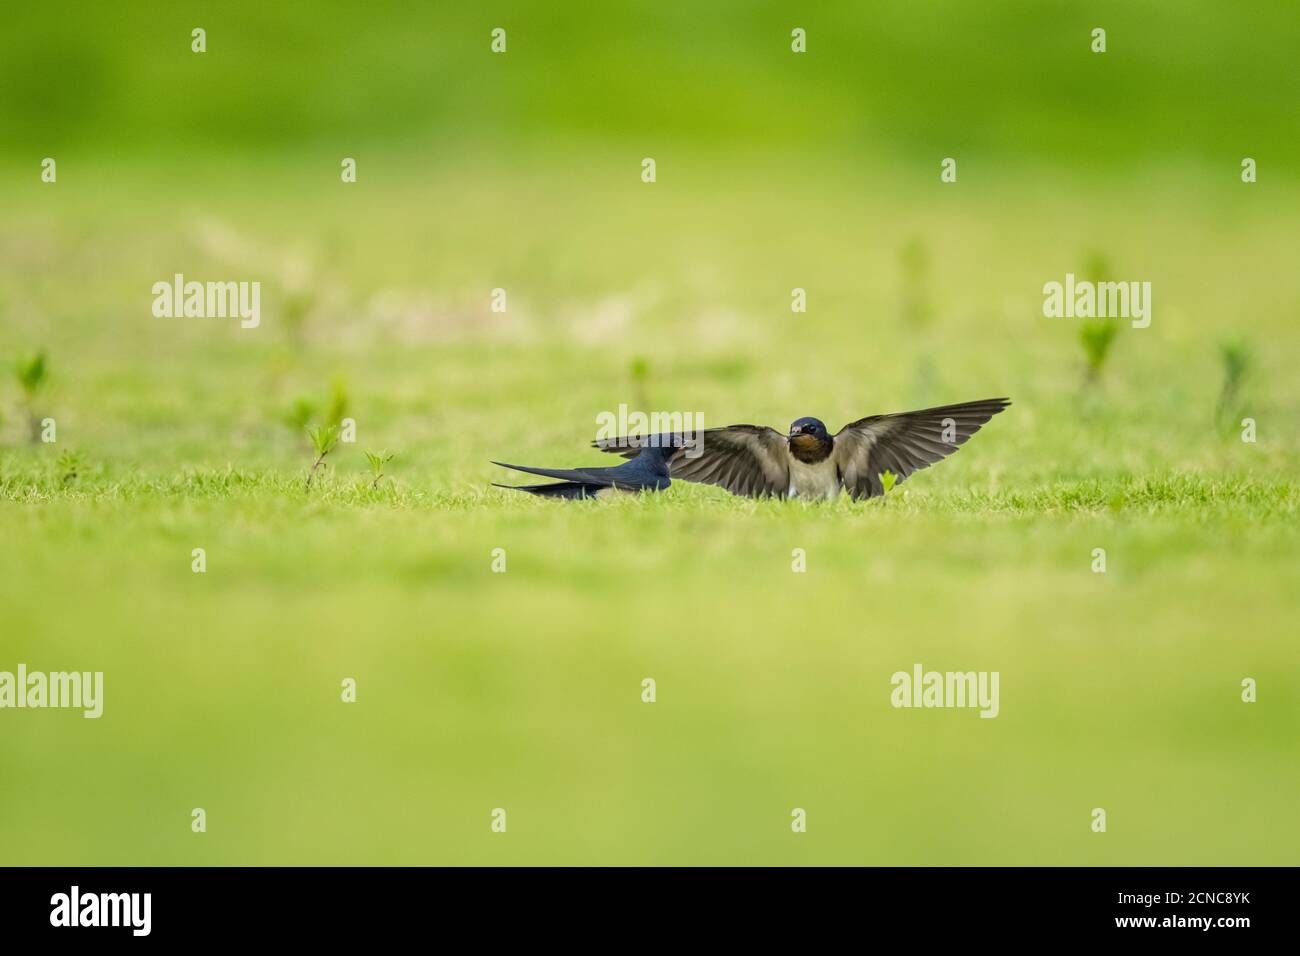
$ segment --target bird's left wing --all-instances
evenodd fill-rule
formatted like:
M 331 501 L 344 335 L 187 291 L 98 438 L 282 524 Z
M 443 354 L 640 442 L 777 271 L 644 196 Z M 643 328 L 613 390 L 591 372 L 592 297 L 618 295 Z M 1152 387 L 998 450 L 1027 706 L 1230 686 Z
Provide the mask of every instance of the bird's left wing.
M 855 498 L 869 498 L 885 493 L 880 474 L 888 470 L 900 482 L 914 472 L 938 461 L 954 452 L 994 415 L 1009 407 L 1009 399 L 999 398 L 944 406 L 910 412 L 871 416 L 849 424 L 835 436 L 833 454 L 844 488 Z
M 698 444 L 698 448 L 687 448 L 683 435 L 626 436 L 595 441 L 592 445 L 604 451 L 634 457 L 645 444 L 660 447 L 676 447 L 680 449 L 669 461 L 670 478 L 721 486 L 734 494 L 751 497 L 784 496 L 789 489 L 789 454 L 785 437 L 770 427 L 741 424 L 703 430 L 687 437 Z

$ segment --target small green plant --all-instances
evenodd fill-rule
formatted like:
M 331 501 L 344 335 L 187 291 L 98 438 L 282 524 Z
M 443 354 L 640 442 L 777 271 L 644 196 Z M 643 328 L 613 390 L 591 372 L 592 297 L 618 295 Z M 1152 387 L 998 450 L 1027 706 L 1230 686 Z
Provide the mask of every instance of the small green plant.
M 15 376 L 23 393 L 25 409 L 29 420 L 31 441 L 39 441 L 41 427 L 41 418 L 36 409 L 36 400 L 47 382 L 48 372 L 45 353 L 41 351 L 25 356 L 18 361 L 15 368 Z
M 1079 340 L 1085 356 L 1085 386 L 1098 384 L 1120 325 L 1115 317 L 1095 317 L 1083 320 L 1079 330 Z M 1086 257 L 1083 272 L 1085 278 L 1097 288 L 1109 280 L 1112 270 L 1111 265 L 1105 254 L 1094 249 Z
M 62 482 L 66 484 L 76 480 L 80 473 L 85 470 L 85 462 L 83 457 L 79 452 L 71 450 L 65 450 L 56 458 L 56 468 L 61 477 Z
M 393 459 L 394 455 L 386 450 L 377 454 L 366 450 L 365 455 L 370 469 L 374 476 L 371 487 L 377 487 L 380 480 L 384 477 L 383 472 L 384 466 Z
M 44 352 L 37 352 L 20 359 L 16 367 L 16 374 L 20 385 L 29 400 L 34 399 L 46 381 L 47 369 L 46 358 Z
M 1113 318 L 1094 318 L 1085 320 L 1080 327 L 1079 338 L 1085 355 L 1086 371 L 1086 384 L 1092 384 L 1098 382 L 1110 352 L 1118 327 L 1118 322 Z
M 284 414 L 283 419 L 288 426 L 295 432 L 300 432 L 309 429 L 311 421 L 315 414 L 315 407 L 313 402 L 308 398 L 301 396 L 294 400 Z
M 340 426 L 343 420 L 347 415 L 350 405 L 350 399 L 346 382 L 341 376 L 336 376 L 331 383 L 331 393 L 326 415 L 324 420 L 326 425 Z
M 306 396 L 300 396 L 294 399 L 281 418 L 297 435 L 305 431 L 310 434 L 314 422 L 320 422 L 327 426 L 341 427 L 350 407 L 350 399 L 346 382 L 342 377 L 336 377 L 332 380 L 330 395 L 325 404 L 319 404 Z
M 895 485 L 897 481 L 897 476 L 891 471 L 887 470 L 879 474 L 879 478 L 883 489 L 884 494 L 888 494 Z
M 336 446 L 339 436 L 339 430 L 336 426 L 328 425 L 319 425 L 307 430 L 317 456 L 310 470 L 306 480 L 306 488 L 309 489 L 316 473 L 323 464 L 325 458 Z
M 1253 356 L 1249 344 L 1243 340 L 1237 339 L 1220 343 L 1220 357 L 1223 368 L 1224 378 L 1216 409 L 1216 419 L 1222 419 L 1225 414 L 1232 411 L 1240 395 L 1241 387 L 1249 376 L 1253 363 Z

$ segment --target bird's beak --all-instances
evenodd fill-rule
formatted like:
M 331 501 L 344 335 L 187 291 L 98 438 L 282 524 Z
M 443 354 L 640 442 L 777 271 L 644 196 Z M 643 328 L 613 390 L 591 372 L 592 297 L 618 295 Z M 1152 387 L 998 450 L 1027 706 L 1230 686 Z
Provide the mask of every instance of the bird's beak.
M 802 426 L 791 426 L 788 437 L 792 438 L 802 433 Z

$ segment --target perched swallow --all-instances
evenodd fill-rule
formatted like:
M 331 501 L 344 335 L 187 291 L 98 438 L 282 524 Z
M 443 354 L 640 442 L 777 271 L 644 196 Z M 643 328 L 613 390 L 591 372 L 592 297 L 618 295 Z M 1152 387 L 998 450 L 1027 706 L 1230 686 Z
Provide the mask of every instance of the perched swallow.
M 523 472 L 558 479 L 556 483 L 519 486 L 493 484 L 498 487 L 515 489 L 546 497 L 577 499 L 621 492 L 659 491 L 668 488 L 671 483 L 667 460 L 682 449 L 675 447 L 661 447 L 646 447 L 627 455 L 633 459 L 619 466 L 570 469 L 547 469 L 513 465 L 494 461 L 493 464 Z
M 855 500 L 884 494 L 882 472 L 891 472 L 898 482 L 951 454 L 993 416 L 1010 405 L 1010 399 L 998 398 L 901 413 L 871 416 L 852 422 L 832 437 L 821 420 L 805 416 L 792 423 L 786 436 L 767 426 L 742 424 L 704 430 L 694 435 L 671 434 L 600 439 L 592 447 L 630 457 L 636 456 L 645 443 L 676 446 L 667 463 L 671 478 L 718 485 L 737 495 L 760 497 L 832 498 L 845 489 Z

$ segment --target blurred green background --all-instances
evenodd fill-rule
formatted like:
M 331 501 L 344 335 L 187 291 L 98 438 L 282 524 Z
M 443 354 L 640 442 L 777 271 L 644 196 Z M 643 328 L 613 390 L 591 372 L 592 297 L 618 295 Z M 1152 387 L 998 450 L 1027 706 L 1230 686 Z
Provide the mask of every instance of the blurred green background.
M 0 710 L 0 862 L 51 864 L 495 863 L 1296 864 L 1297 696 L 1300 241 L 1300 75 L 1293 4 L 1128 3 L 638 4 L 257 4 L 29 4 L 5 11 L 0 60 L 0 669 L 104 670 L 106 714 Z M 834 428 L 867 414 L 997 395 L 1016 402 L 953 458 L 870 503 L 752 502 L 681 482 L 663 497 L 557 505 L 490 488 L 505 477 L 488 459 L 557 466 L 606 463 L 586 448 L 601 410 L 702 410 L 708 424 L 818 416 Z M 1153 283 L 1151 328 L 1042 317 L 1042 285 L 1066 275 Z M 891 709 L 889 675 L 919 661 L 928 669 L 1000 671 L 1001 715 Z M 191 279 L 262 282 L 262 324 L 152 317 L 152 284 L 178 272 Z M 348 416 L 359 433 L 304 490 L 313 456 L 302 426 Z M 49 374 L 25 390 L 15 367 L 41 352 Z M 30 417 L 56 418 L 56 444 L 29 441 Z M 362 450 L 397 453 L 375 487 Z M 489 832 L 492 808 L 508 809 L 508 833 Z M 1091 808 L 1107 808 L 1109 832 L 1091 833 Z M 808 833 L 790 832 L 791 808 L 808 810 Z M 939 182 L 942 158 L 958 159 L 957 183 Z M 507 29 L 508 53 L 489 52 L 492 28 Z M 791 28 L 807 29 L 808 53 L 790 52 Z M 342 678 L 358 680 L 358 702 L 339 702 Z M 1240 702 L 1242 678 L 1258 680 L 1259 702 Z M 339 182 L 342 158 L 357 159 L 358 182 Z M 208 833 L 190 832 L 191 808 L 207 810 Z M 1258 183 L 1240 181 L 1243 156 L 1259 162 Z M 190 573 L 193 547 L 207 549 L 207 574 Z M 508 312 L 490 311 L 491 289 L 507 289 Z M 207 30 L 207 53 L 190 52 L 192 28 Z M 807 289 L 808 312 L 790 312 L 794 287 Z M 640 702 L 644 677 L 657 679 L 658 702 Z M 642 158 L 656 158 L 657 183 L 640 181 Z M 41 182 L 42 158 L 57 160 L 58 182 Z M 1257 421 L 1258 442 L 1239 440 L 1242 418 Z M 791 549 L 807 551 L 807 573 L 791 573 Z M 506 549 L 508 572 L 491 573 L 492 549 Z M 1090 572 L 1096 547 L 1107 549 L 1108 573 Z M 1089 52 L 1100 25 L 1109 51 Z

